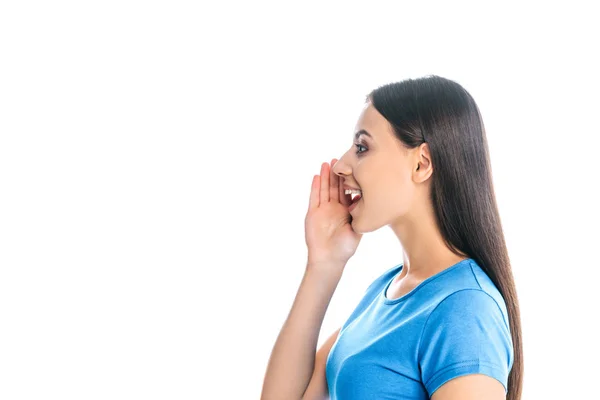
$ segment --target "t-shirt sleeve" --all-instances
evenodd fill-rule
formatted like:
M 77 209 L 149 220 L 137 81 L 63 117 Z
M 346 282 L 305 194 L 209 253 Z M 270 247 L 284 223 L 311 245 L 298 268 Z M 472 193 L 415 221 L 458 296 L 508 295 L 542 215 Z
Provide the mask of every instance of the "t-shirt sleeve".
M 442 384 L 456 377 L 471 374 L 485 374 L 503 383 L 506 393 L 508 376 L 513 360 L 513 349 L 511 335 L 503 313 L 494 299 L 484 291 L 477 289 L 466 289 L 455 292 L 444 299 L 431 313 L 423 329 L 418 354 L 422 381 L 430 397 Z

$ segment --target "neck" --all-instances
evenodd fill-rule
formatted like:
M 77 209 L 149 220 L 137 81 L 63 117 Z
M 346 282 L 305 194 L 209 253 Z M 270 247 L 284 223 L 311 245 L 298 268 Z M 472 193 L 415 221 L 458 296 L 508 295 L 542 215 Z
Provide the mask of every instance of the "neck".
M 390 225 L 392 229 L 399 240 L 403 250 L 403 255 L 404 265 L 398 279 L 408 276 L 412 279 L 419 280 L 423 280 L 469 257 L 465 255 L 458 255 L 451 251 L 444 241 L 435 221 L 432 208 L 424 208 L 421 212 L 415 213 L 411 216 L 403 216 L 402 220 Z

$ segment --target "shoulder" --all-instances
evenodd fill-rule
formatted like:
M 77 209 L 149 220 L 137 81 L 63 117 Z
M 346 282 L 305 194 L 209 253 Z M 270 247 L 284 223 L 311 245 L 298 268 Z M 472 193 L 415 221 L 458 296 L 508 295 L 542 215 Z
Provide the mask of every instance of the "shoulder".
M 490 298 L 494 300 L 500 311 L 504 316 L 507 327 L 508 325 L 508 313 L 505 301 L 500 292 L 489 277 L 481 267 L 475 262 L 471 260 L 471 270 L 473 274 L 478 286 L 481 290 L 481 291 L 486 293 Z
M 459 324 L 474 320 L 491 322 L 494 321 L 503 324 L 508 330 L 508 325 L 505 310 L 505 305 L 501 296 L 498 299 L 494 294 L 484 290 L 476 288 L 463 288 L 455 291 L 445 296 L 433 309 L 427 318 L 426 325 L 435 324 L 443 322 L 447 323 L 451 322 Z
M 493 294 L 479 288 L 469 288 L 455 291 L 444 298 L 430 313 L 424 325 L 419 343 L 418 352 L 423 381 L 430 395 L 443 383 L 455 377 L 475 373 L 485 374 L 495 378 L 507 387 L 508 374 L 513 364 L 513 348 L 511 334 L 503 308 Z
M 457 269 L 452 284 L 447 284 L 444 290 L 440 290 L 435 302 L 431 304 L 430 311 L 425 323 L 425 327 L 440 324 L 456 324 L 455 330 L 469 324 L 487 324 L 484 326 L 494 325 L 506 332 L 510 333 L 507 308 L 503 297 L 493 282 L 481 267 L 471 258 L 465 265 L 465 268 Z
M 493 312 L 500 313 L 508 327 L 508 314 L 505 302 L 500 292 L 486 273 L 474 259 L 468 259 L 447 270 L 444 277 L 432 283 L 432 287 L 427 290 L 428 306 L 430 317 L 440 316 L 446 310 L 445 316 L 451 317 L 452 313 L 448 314 L 447 311 L 467 308 L 474 312 Z

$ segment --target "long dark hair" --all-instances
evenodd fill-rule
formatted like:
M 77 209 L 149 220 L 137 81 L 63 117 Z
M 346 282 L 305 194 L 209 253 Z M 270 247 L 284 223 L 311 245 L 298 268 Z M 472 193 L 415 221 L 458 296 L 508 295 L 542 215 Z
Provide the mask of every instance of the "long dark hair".
M 471 95 L 459 84 L 451 80 L 434 75 L 429 75 L 421 78 L 386 84 L 372 91 L 366 98 L 391 125 L 397 138 L 408 148 L 414 148 L 426 142 L 429 147 L 433 169 L 430 198 L 432 202 L 438 226 L 448 247 L 459 256 L 467 255 L 478 263 L 494 283 L 504 298 L 507 308 L 514 352 L 513 365 L 508 378 L 508 400 L 520 400 L 522 391 L 523 361 L 520 313 L 515 284 L 494 192 L 486 133 L 479 109 Z

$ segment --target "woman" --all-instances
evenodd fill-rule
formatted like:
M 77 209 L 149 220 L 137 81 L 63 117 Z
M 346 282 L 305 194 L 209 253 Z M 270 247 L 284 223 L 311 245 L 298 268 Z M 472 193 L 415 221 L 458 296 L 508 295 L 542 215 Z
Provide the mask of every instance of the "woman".
M 385 85 L 370 93 L 357 123 L 352 147 L 338 160 L 322 164 L 320 175 L 314 175 L 305 223 L 308 258 L 305 274 L 288 317 L 279 335 L 270 358 L 263 385 L 262 399 L 394 399 L 471 400 L 520 399 L 523 369 L 520 316 L 516 291 L 494 192 L 485 131 L 477 105 L 469 93 L 457 83 L 437 75 Z M 363 233 L 374 231 L 383 226 L 390 226 L 403 248 L 403 263 L 388 270 L 372 282 L 346 322 L 328 338 L 316 353 L 316 344 L 325 312 L 348 260 L 354 255 Z

